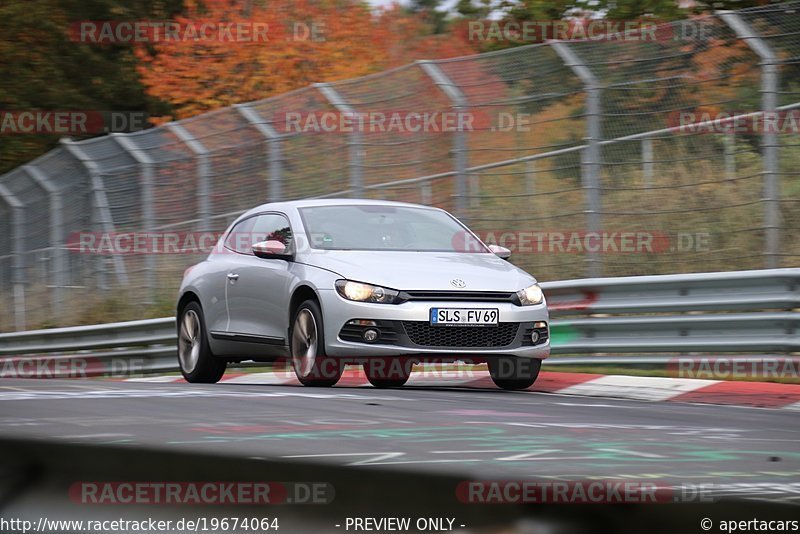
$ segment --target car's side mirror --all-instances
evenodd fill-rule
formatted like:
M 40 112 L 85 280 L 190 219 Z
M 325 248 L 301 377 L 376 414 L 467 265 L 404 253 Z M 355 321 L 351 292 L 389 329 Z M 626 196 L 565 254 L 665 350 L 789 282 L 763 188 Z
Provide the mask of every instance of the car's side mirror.
M 497 245 L 491 244 L 493 245 L 488 245 L 490 251 L 499 257 L 503 259 L 507 259 L 511 257 L 511 252 L 508 248 Z
M 255 256 L 266 259 L 285 259 L 287 260 L 291 258 L 291 254 L 282 242 L 275 240 L 268 240 L 255 243 L 252 246 L 252 251 Z

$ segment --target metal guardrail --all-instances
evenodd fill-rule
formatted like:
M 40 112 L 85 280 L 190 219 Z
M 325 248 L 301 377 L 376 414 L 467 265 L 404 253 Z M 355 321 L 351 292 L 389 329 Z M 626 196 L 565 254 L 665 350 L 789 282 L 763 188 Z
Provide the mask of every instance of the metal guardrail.
M 800 307 L 800 268 L 730 272 L 588 279 L 543 283 L 552 317 L 552 355 L 620 353 L 698 353 L 707 354 L 764 353 L 782 354 L 800 351 L 800 313 L 792 311 Z M 604 356 L 604 363 L 622 363 L 623 358 Z
M 778 310 L 791 310 L 800 307 L 800 268 L 725 272 L 569 280 L 543 283 L 551 315 L 584 314 L 613 314 L 691 312 L 701 311 L 718 312 Z
M 698 352 L 709 353 L 742 352 L 788 353 L 800 350 L 800 335 L 795 334 L 800 326 L 800 313 L 751 313 L 747 314 L 734 314 L 633 317 L 595 317 L 553 324 L 554 336 L 569 337 L 568 330 L 574 332 L 576 338 L 555 344 L 552 354 L 643 352 Z
M 0 355 L 28 354 L 62 352 L 110 348 L 137 347 L 156 345 L 174 345 L 176 341 L 175 317 L 144 320 L 28 331 L 0 334 Z
M 158 373 L 177 371 L 176 332 L 175 317 L 38 330 L 0 334 L 0 376 L 43 376 L 47 377 Z M 39 361 L 47 362 L 40 372 L 35 371 Z M 30 368 L 20 364 L 24 361 L 29 362 Z
M 737 353 L 786 354 L 800 351 L 800 306 L 800 269 L 769 270 L 574 280 L 542 283 L 551 312 L 552 357 L 547 364 L 600 364 L 663 363 L 669 360 L 655 356 L 627 357 L 613 355 L 617 353 L 700 353 L 704 355 Z M 69 361 L 80 359 L 90 362 L 89 373 L 104 374 L 115 370 L 141 373 L 177 371 L 175 318 L 167 318 L 0 334 L 0 362 L 41 358 Z M 590 358 L 559 357 L 560 355 L 596 354 Z

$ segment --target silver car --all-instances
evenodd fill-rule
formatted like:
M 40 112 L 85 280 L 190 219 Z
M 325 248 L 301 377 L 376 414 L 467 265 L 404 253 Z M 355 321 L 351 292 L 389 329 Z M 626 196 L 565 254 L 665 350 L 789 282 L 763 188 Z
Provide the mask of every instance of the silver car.
M 186 270 L 180 289 L 177 310 L 180 366 L 186 381 L 213 383 L 221 378 L 228 362 L 289 360 L 301 384 L 312 386 L 331 386 L 338 381 L 346 364 L 363 364 L 368 380 L 376 387 L 397 387 L 407 382 L 413 365 L 422 362 L 463 362 L 467 364 L 487 364 L 493 383 L 506 390 L 531 387 L 550 351 L 547 302 L 534 277 L 508 262 L 509 249 L 484 244 L 456 218 L 441 209 L 405 203 L 351 199 L 347 200 L 304 200 L 264 204 L 243 214 L 229 227 L 207 259 Z

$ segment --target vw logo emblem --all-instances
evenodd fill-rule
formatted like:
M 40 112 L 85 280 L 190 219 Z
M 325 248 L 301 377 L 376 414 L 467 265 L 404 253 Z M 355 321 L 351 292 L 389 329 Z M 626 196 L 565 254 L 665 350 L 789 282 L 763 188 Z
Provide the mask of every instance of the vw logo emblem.
M 451 285 L 457 288 L 462 288 L 466 287 L 466 283 L 462 280 L 457 278 L 450 281 Z

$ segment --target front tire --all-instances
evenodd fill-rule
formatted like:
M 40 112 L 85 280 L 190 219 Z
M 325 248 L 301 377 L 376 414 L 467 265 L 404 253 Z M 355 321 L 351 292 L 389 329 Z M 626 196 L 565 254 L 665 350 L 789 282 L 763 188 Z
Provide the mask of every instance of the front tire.
M 376 388 L 391 388 L 403 386 L 409 379 L 413 365 L 411 361 L 399 358 L 371 358 L 368 362 L 363 365 L 365 373 L 369 382 Z
M 192 301 L 188 303 L 181 311 L 178 320 L 178 360 L 181 372 L 186 381 L 192 383 L 217 383 L 224 374 L 227 365 L 225 360 L 215 357 L 211 351 L 205 329 L 204 317 L 200 303 Z
M 329 387 L 335 385 L 340 379 L 343 369 L 339 361 L 325 355 L 324 335 L 322 313 L 318 303 L 313 300 L 306 300 L 300 305 L 295 313 L 290 334 L 290 346 L 292 366 L 298 379 L 304 386 L 323 387 Z
M 541 367 L 541 360 L 516 357 L 502 357 L 488 360 L 488 366 L 490 375 L 492 380 L 499 388 L 507 390 L 521 390 L 526 389 L 533 385 L 537 378 Z

